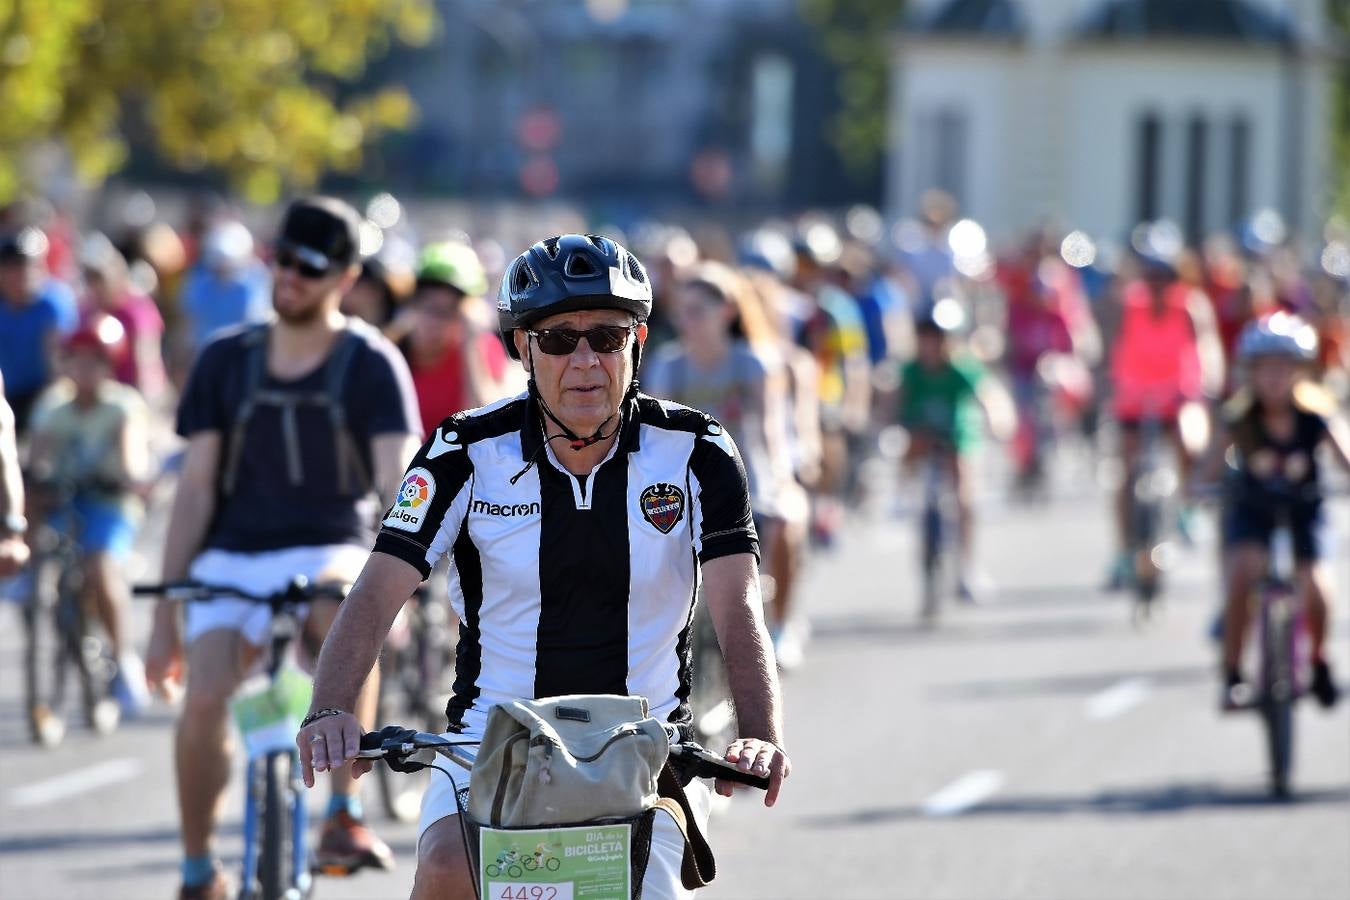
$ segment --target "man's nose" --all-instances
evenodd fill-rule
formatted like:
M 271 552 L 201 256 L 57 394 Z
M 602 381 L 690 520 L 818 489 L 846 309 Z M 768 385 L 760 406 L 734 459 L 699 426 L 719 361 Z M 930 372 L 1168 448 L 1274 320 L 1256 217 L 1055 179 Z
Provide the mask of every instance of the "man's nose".
M 579 340 L 577 345 L 571 355 L 571 364 L 581 367 L 590 367 L 599 363 L 599 355 L 590 346 L 587 338 L 583 335 Z

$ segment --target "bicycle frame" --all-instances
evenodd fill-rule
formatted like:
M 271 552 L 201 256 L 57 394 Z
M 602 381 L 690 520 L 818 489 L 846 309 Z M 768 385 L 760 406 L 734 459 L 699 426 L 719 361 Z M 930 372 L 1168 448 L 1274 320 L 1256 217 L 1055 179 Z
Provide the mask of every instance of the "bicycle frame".
M 265 795 L 266 785 L 260 775 L 270 756 L 277 753 L 289 754 L 287 803 L 291 837 L 291 881 L 302 897 L 308 894 L 313 879 L 308 858 L 308 809 L 297 778 L 300 768 L 298 749 L 291 746 L 284 749 L 269 749 L 250 753 L 247 759 L 245 781 L 247 786 L 243 824 L 244 854 L 242 864 L 242 885 L 251 885 L 257 881 L 261 854 L 260 826 L 263 809 L 260 794 Z M 276 685 L 291 645 L 299 633 L 300 625 L 292 606 L 275 606 L 271 622 L 270 645 L 265 670 L 269 686 Z
M 243 729 L 248 757 L 246 769 L 247 786 L 243 824 L 244 840 L 241 897 L 253 897 L 255 884 L 265 896 L 299 900 L 309 892 L 314 877 L 309 863 L 308 812 L 298 774 L 300 770 L 299 751 L 293 744 L 294 724 L 289 719 L 296 696 L 297 682 L 285 680 L 294 669 L 285 665 L 290 647 L 300 633 L 298 607 L 322 596 L 345 596 L 346 587 L 311 589 L 307 579 L 296 577 L 285 589 L 261 598 L 231 586 L 215 586 L 191 582 L 169 585 L 143 585 L 132 588 L 135 595 L 163 595 L 191 602 L 221 597 L 234 597 L 268 605 L 272 611 L 268 650 L 261 679 L 267 685 L 257 706 L 245 705 L 255 695 L 241 692 L 233 701 L 241 725 L 251 717 L 259 727 Z M 289 859 L 284 861 L 285 871 L 260 872 L 264 859 L 277 859 L 263 854 L 271 846 L 274 854 L 281 847 L 263 843 L 271 821 L 269 799 L 283 802 L 287 820 L 278 842 L 289 840 Z M 305 680 L 303 704 L 308 705 L 307 677 L 296 673 L 295 678 Z M 284 765 L 285 782 L 279 785 L 277 766 Z M 275 796 L 276 789 L 284 792 L 284 797 Z M 277 886 L 284 876 L 285 888 Z
M 1164 505 L 1176 488 L 1174 473 L 1160 465 L 1159 458 L 1163 427 L 1156 415 L 1148 415 L 1141 424 L 1139 457 L 1133 470 L 1127 473 L 1129 492 L 1128 536 L 1132 560 L 1136 619 L 1147 618 L 1153 603 L 1162 590 L 1162 578 L 1165 567 L 1159 556 L 1163 546 L 1162 536 Z

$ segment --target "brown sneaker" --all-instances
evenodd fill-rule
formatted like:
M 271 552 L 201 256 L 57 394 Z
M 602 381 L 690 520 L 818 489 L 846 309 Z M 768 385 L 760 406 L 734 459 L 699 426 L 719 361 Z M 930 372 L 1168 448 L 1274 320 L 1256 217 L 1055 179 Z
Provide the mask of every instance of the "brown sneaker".
M 178 896 L 178 900 L 230 900 L 234 893 L 232 884 L 218 866 L 211 879 L 199 885 L 190 886 L 186 885 L 181 886 Z
M 324 826 L 316 856 L 317 872 L 327 875 L 348 875 L 363 867 L 371 867 L 389 870 L 394 868 L 394 858 L 391 849 L 363 823 L 344 811 L 340 811 L 328 819 Z

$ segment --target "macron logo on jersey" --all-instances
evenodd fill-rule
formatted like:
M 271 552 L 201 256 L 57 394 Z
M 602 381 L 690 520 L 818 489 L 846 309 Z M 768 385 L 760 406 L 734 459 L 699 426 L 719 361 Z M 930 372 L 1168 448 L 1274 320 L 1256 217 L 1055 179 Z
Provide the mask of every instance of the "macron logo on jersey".
M 464 449 L 462 445 L 453 442 L 459 438 L 457 432 L 453 431 L 444 434 L 438 427 L 431 446 L 428 450 L 426 456 L 428 460 L 436 458 L 448 452 Z
M 486 515 L 504 517 L 531 516 L 541 514 L 541 504 L 537 501 L 528 503 L 516 504 L 498 504 L 482 500 L 474 500 L 471 507 L 472 512 Z

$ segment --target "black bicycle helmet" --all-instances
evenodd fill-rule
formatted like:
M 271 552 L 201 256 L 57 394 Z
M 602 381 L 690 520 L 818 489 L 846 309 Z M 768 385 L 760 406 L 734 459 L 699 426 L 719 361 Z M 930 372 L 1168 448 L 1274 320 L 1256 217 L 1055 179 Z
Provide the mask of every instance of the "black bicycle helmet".
M 512 358 L 519 358 L 512 336 L 515 329 L 528 328 L 543 318 L 563 312 L 593 309 L 616 309 L 632 313 L 640 322 L 648 318 L 652 308 L 652 286 L 644 268 L 630 252 L 609 238 L 594 235 L 565 234 L 540 241 L 516 258 L 506 269 L 498 295 L 499 326 L 507 349 Z

